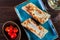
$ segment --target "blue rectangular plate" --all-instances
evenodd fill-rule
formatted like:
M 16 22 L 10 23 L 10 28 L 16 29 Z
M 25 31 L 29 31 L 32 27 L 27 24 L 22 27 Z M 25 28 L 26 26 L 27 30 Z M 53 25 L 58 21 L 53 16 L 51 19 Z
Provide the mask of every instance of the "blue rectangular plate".
M 51 20 L 49 19 L 47 22 L 42 25 L 42 26 L 48 30 L 48 33 L 41 39 L 39 38 L 34 34 L 28 30 L 26 31 L 28 32 L 30 36 L 30 40 L 53 40 L 59 37 L 58 36 L 58 35 L 54 27 L 54 25 L 53 25 Z M 15 10 L 21 22 L 23 22 L 29 18 L 31 18 L 31 16 L 26 13 L 26 12 L 22 10 L 22 7 L 29 3 L 33 3 L 39 8 L 44 11 L 46 11 L 46 9 L 45 9 L 43 4 L 41 0 L 29 0 L 27 1 L 26 1 L 20 4 L 15 7 Z

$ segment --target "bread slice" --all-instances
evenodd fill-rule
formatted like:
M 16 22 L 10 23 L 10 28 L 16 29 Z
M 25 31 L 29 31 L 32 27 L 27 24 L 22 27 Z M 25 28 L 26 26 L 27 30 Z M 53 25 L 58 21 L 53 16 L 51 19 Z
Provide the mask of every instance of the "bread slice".
M 27 4 L 27 5 L 22 7 L 22 9 L 28 13 L 30 15 L 36 20 L 42 24 L 46 22 L 50 17 L 51 16 L 47 13 L 43 11 L 36 6 L 32 3 L 31 3 Z
M 46 35 L 47 32 L 48 34 L 48 30 L 46 30 L 43 26 L 39 25 L 36 24 L 35 21 L 34 21 L 30 18 L 28 19 L 22 23 L 20 24 L 29 30 L 41 39 Z

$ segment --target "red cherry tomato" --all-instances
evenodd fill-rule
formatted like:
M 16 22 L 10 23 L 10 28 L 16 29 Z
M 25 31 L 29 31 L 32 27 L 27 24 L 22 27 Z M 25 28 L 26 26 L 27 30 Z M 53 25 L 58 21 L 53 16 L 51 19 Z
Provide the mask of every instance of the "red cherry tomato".
M 17 36 L 16 32 L 15 34 L 14 32 L 11 36 L 12 39 L 16 38 Z
M 7 33 L 9 31 L 9 27 L 6 27 L 5 30 Z
M 10 30 L 13 30 L 13 26 L 11 25 L 9 26 Z
M 13 28 L 13 26 L 11 24 L 10 26 L 5 28 L 5 31 L 8 32 L 12 32 Z
M 14 31 L 10 29 L 8 29 L 7 32 L 10 33 L 8 32 L 12 33 Z
M 10 32 L 8 32 L 8 35 L 11 36 L 13 34 Z
M 19 32 L 18 31 L 17 27 L 16 29 L 15 27 L 13 31 L 15 32 L 13 33 L 15 33 Z

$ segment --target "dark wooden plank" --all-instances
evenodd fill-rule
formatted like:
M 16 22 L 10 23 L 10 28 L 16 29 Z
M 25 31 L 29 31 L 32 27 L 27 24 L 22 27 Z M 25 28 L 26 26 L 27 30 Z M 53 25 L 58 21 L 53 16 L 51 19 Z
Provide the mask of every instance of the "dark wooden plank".
M 27 1 L 25 0 L 0 0 L 0 7 L 9 6 L 7 7 L 12 7 L 17 5 L 18 4 L 24 2 L 22 1 Z
M 14 10 L 14 6 L 18 5 L 19 4 L 26 0 L 0 0 L 0 40 L 5 40 L 5 37 L 3 36 L 3 34 L 2 34 L 2 29 L 1 28 L 2 28 L 2 26 L 4 24 L 4 22 L 11 20 L 11 21 L 19 21 L 19 20 L 15 12 L 15 10 Z M 59 35 L 60 36 L 60 22 L 56 22 L 54 21 L 56 19 L 56 17 L 59 19 L 60 17 L 59 18 L 57 16 L 60 13 L 56 11 L 53 10 L 48 10 L 49 12 L 52 15 L 52 18 L 51 18 L 55 26 L 55 28 L 56 28 Z M 60 37 L 57 40 L 60 40 Z M 47 5 L 46 3 L 45 5 Z M 49 7 L 48 7 L 50 9 Z M 55 19 L 53 20 L 53 19 Z M 18 24 L 19 24 L 19 23 Z M 25 40 L 25 39 L 24 39 Z
M 20 22 L 15 12 L 14 7 L 15 6 L 18 4 L 23 2 L 24 1 L 26 0 L 21 0 L 23 1 L 19 0 L 0 0 L 0 40 L 6 40 L 6 39 L 2 33 L 2 27 L 4 23 L 8 21 L 12 21 L 16 22 L 19 26 L 21 26 L 20 23 Z M 22 32 L 21 40 L 28 40 L 27 36 L 22 27 L 21 28 L 21 34 Z

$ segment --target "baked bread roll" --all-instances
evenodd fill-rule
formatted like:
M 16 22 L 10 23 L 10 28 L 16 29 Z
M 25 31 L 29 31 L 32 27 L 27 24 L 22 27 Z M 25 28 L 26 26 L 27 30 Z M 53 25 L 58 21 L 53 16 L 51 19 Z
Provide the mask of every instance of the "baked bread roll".
M 48 29 L 47 31 L 43 26 L 39 25 L 36 24 L 34 20 L 33 22 L 33 20 L 29 18 L 30 19 L 28 19 L 22 23 L 21 24 L 21 25 L 29 30 L 41 39 L 48 33 Z
M 46 22 L 50 17 L 51 16 L 47 13 L 43 11 L 36 6 L 32 3 L 31 3 L 27 4 L 27 5 L 22 7 L 22 9 L 28 13 L 30 15 L 36 20 L 42 24 Z

